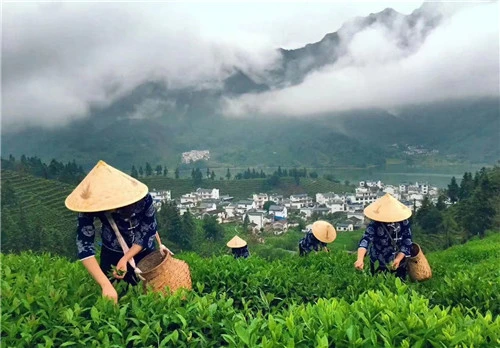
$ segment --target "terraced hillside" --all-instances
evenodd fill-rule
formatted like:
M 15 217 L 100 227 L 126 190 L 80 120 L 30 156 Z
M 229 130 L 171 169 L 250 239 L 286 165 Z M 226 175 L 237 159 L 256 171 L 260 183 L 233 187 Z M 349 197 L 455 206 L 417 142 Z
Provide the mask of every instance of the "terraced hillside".
M 54 251 L 62 255 L 75 256 L 74 248 L 75 224 L 76 215 L 65 207 L 64 200 L 74 187 L 58 181 L 44 179 L 12 171 L 3 170 L 1 175 L 2 191 L 2 249 L 16 250 L 20 242 L 19 248 L 30 244 L 37 249 Z M 60 239 L 59 242 L 53 243 L 54 239 Z M 43 248 L 50 243 L 51 248 Z M 53 245 L 58 247 L 54 250 Z

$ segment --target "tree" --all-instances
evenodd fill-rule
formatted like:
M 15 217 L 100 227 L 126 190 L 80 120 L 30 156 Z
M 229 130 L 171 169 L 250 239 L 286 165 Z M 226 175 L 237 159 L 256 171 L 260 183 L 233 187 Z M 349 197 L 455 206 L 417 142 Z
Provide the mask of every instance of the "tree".
M 180 177 L 179 173 L 179 169 L 180 168 L 176 167 L 174 175 L 175 175 L 175 179 L 179 179 L 179 175 Z
M 475 186 L 474 181 L 472 175 L 473 174 L 469 172 L 465 172 L 463 176 L 458 194 L 458 199 L 461 200 L 469 198 L 472 194 L 474 190 Z
M 182 232 L 179 238 L 179 245 L 186 250 L 192 250 L 192 244 L 196 229 L 196 225 L 192 214 L 187 210 L 182 216 Z
M 155 169 L 156 175 L 158 175 L 158 176 L 162 174 L 163 169 L 161 165 L 157 165 Z
M 452 236 L 456 236 L 460 234 L 460 229 L 457 223 L 453 218 L 451 214 L 445 214 L 444 213 L 443 218 L 442 228 L 445 235 L 445 246 L 448 247 L 452 246 L 453 244 L 452 240 Z
M 299 184 L 300 186 L 300 177 L 297 173 L 294 177 L 295 184 L 298 186 Z
M 495 213 L 495 208 L 492 203 L 488 198 L 485 192 L 477 188 L 473 193 L 472 197 L 464 201 L 460 210 L 462 223 L 469 236 L 477 235 L 483 238 L 487 229 L 491 228 Z
M 458 201 L 460 188 L 459 187 L 456 181 L 456 178 L 453 176 L 446 192 L 451 202 L 454 203 Z
M 203 177 L 201 170 L 198 168 L 195 169 L 192 174 L 193 180 L 194 185 L 200 185 L 202 183 Z
M 152 168 L 149 162 L 146 162 L 145 172 L 146 176 L 151 176 L 152 174 Z
M 216 179 L 215 178 L 216 176 L 214 171 L 212 170 L 210 177 L 212 181 Z
M 445 203 L 446 197 L 442 194 L 441 193 L 438 197 L 438 200 L 436 204 L 436 208 L 440 211 L 444 211 L 446 209 L 446 205 Z
M 203 229 L 205 234 L 205 238 L 212 241 L 216 242 L 222 240 L 224 236 L 224 231 L 222 227 L 217 221 L 215 217 L 216 216 L 205 215 L 203 218 Z
M 279 186 L 280 182 L 280 178 L 278 174 L 275 172 L 272 176 L 266 179 L 265 182 L 264 188 L 266 189 L 267 187 L 272 188 Z
M 182 222 L 180 216 L 179 211 L 177 207 L 174 203 L 166 203 L 168 204 L 163 204 L 157 216 L 159 226 L 164 233 L 167 239 L 181 246 L 182 240 Z
M 263 206 L 263 209 L 267 211 L 269 214 L 269 209 L 271 205 L 275 205 L 277 204 L 273 201 L 269 201 L 269 200 L 265 202 Z
M 211 175 L 209 168 L 207 167 L 206 173 L 206 177 L 209 178 L 210 178 L 210 173 Z
M 227 170 L 226 176 L 227 180 L 230 180 L 231 178 L 231 174 L 229 168 Z
M 425 233 L 437 233 L 440 229 L 443 220 L 441 212 L 437 209 L 427 196 L 425 196 L 422 202 L 422 204 L 416 215 L 416 221 Z
M 245 216 L 243 222 L 243 228 L 244 232 L 247 232 L 248 231 L 248 227 L 250 223 L 250 222 L 248 214 L 245 214 Z
M 166 164 L 163 168 L 163 176 L 167 177 L 168 173 L 168 168 L 167 170 Z
M 315 171 L 313 171 L 309 173 L 310 178 L 314 179 L 318 178 L 318 173 Z
M 139 175 L 141 178 L 144 174 L 144 171 L 141 165 L 139 168 Z
M 133 164 L 131 171 L 131 175 L 132 177 L 137 179 L 139 174 L 137 170 Z

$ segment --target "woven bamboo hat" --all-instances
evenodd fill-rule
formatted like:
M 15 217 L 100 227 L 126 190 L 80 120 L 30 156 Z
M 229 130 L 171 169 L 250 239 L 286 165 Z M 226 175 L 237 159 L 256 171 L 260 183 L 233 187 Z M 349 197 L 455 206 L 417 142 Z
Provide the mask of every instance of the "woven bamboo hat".
M 79 212 L 95 212 L 115 209 L 129 205 L 136 202 L 145 197 L 148 192 L 148 187 L 144 184 L 101 160 L 96 165 L 65 200 L 65 204 L 68 209 Z
M 335 229 L 334 226 L 329 223 L 325 221 L 320 220 L 315 222 L 312 225 L 312 232 L 315 237 L 320 241 L 324 243 L 329 243 L 333 242 L 336 238 L 337 234 Z
M 227 244 L 227 246 L 230 248 L 239 248 L 243 247 L 247 245 L 247 242 L 238 236 L 236 234 Z
M 391 194 L 387 193 L 385 195 L 369 205 L 364 209 L 364 213 L 369 219 L 380 222 L 397 222 L 405 220 L 409 218 L 412 214 L 411 209 L 406 206 L 391 195 Z

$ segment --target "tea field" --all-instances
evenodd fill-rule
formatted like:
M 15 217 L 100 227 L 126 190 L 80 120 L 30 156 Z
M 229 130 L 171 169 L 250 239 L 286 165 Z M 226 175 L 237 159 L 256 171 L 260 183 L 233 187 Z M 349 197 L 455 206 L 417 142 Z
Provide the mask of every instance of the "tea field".
M 193 291 L 168 297 L 152 293 L 143 293 L 140 288 L 123 289 L 118 306 L 102 298 L 99 289 L 80 263 L 47 254 L 28 253 L 1 255 L 1 347 L 8 347 L 264 347 L 500 347 L 500 251 L 500 233 L 486 238 L 427 255 L 433 269 L 434 279 L 423 283 L 403 283 L 389 276 L 372 277 L 353 268 L 354 256 L 342 251 L 316 254 L 303 258 L 292 255 L 278 260 L 268 261 L 254 256 L 246 260 L 235 260 L 230 256 L 221 256 L 204 259 L 194 254 L 176 255 L 189 263 L 192 271 Z

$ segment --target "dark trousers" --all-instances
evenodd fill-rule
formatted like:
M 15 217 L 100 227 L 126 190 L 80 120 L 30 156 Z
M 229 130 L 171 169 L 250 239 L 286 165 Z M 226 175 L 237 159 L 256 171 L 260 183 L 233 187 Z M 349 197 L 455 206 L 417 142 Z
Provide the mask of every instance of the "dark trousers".
M 375 267 L 375 263 L 371 261 L 370 262 L 370 270 L 372 275 L 374 275 L 380 273 L 385 273 L 389 272 L 404 281 L 406 279 L 407 275 L 407 264 L 405 260 L 403 260 L 400 264 L 400 266 L 395 270 L 390 270 L 384 265 L 379 265 L 376 269 Z
M 101 250 L 100 265 L 102 271 L 109 277 L 107 278 L 112 278 L 112 283 L 113 283 L 119 280 L 115 278 L 111 275 L 112 270 L 112 266 L 116 266 L 119 261 L 124 255 L 122 252 L 116 252 L 109 249 L 103 246 Z M 131 265 L 127 262 L 127 272 L 123 280 L 127 283 L 131 285 L 136 285 L 139 280 L 136 275 Z M 144 249 L 138 254 L 134 258 L 136 265 L 146 256 L 150 254 L 153 250 Z

